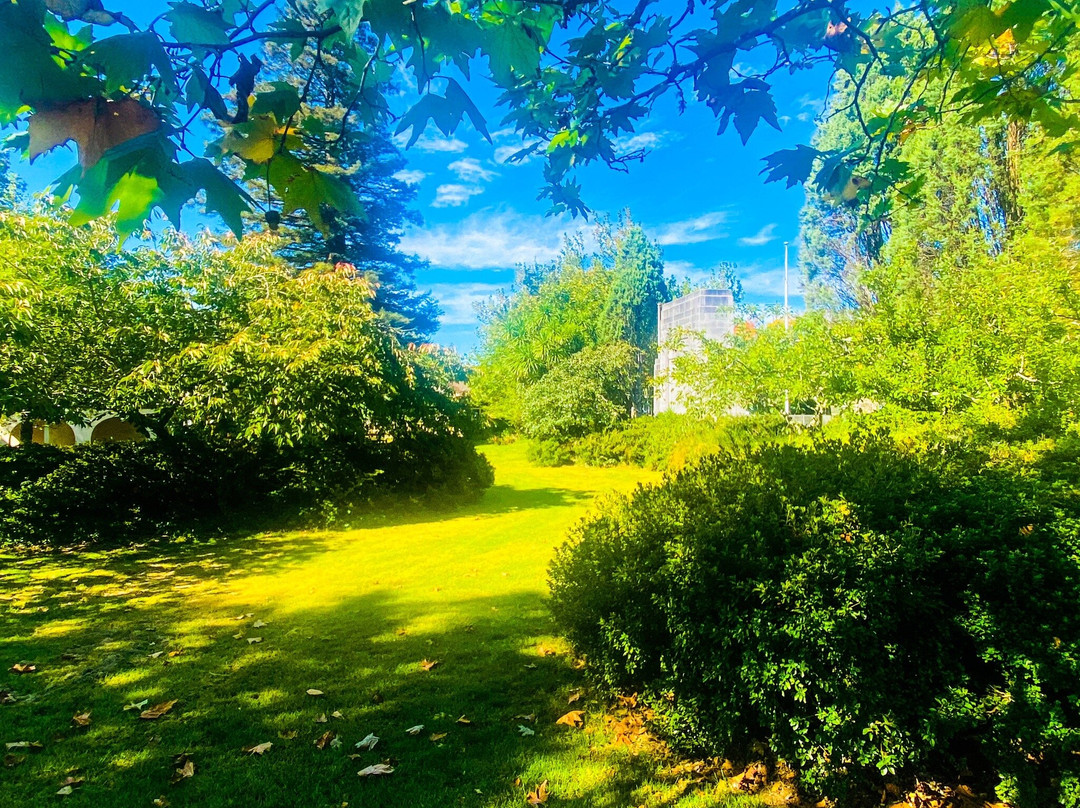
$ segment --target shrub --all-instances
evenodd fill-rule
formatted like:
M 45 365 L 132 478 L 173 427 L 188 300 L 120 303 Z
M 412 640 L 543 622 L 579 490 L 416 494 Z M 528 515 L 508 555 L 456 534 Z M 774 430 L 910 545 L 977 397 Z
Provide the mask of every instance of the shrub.
M 529 460 L 537 465 L 551 467 L 567 465 L 573 461 L 571 449 L 555 440 L 543 440 L 530 443 L 527 449 L 527 456 Z
M 301 523 L 327 524 L 385 492 L 423 497 L 449 497 L 455 500 L 477 496 L 494 481 L 491 466 L 466 439 L 451 435 L 421 434 L 380 447 L 367 441 L 329 441 L 321 448 L 218 447 L 190 439 L 83 445 L 68 449 L 52 447 L 0 448 L 0 542 L 61 546 L 90 542 L 118 543 L 189 531 L 226 529 L 243 524 L 247 529 Z
M 551 569 L 552 606 L 557 618 L 604 685 L 641 691 L 658 713 L 658 726 L 682 746 L 726 754 L 760 740 L 798 768 L 805 786 L 847 803 L 884 776 L 952 776 L 965 769 L 995 775 L 999 796 L 1019 806 L 1057 804 L 1080 771 L 1080 579 L 1075 492 L 1055 479 L 1054 469 L 1076 469 L 1075 447 L 1033 457 L 1008 450 L 998 457 L 963 446 L 927 445 L 903 452 L 889 440 L 856 436 L 846 443 L 818 438 L 801 447 L 789 445 L 715 454 L 583 522 L 557 554 Z

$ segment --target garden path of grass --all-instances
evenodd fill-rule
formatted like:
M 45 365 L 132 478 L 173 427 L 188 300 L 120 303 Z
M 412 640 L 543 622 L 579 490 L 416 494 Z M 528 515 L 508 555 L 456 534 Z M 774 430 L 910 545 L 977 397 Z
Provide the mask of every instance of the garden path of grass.
M 16 702 L 0 705 L 0 742 L 41 742 L 41 752 L 12 749 L 0 770 L 0 806 L 24 808 L 61 803 L 99 807 L 347 806 L 524 806 L 526 789 L 550 779 L 550 805 L 702 807 L 737 801 L 708 787 L 690 793 L 662 759 L 612 746 L 596 713 L 602 704 L 583 698 L 588 720 L 583 730 L 554 724 L 583 678 L 554 629 L 544 601 L 547 565 L 553 549 L 600 491 L 629 488 L 650 476 L 636 469 L 536 468 L 526 463 L 522 446 L 487 447 L 497 482 L 474 506 L 368 519 L 360 529 L 261 535 L 246 538 L 30 558 L 9 555 L 0 559 L 0 688 L 13 692 Z M 147 699 L 150 705 L 176 699 L 171 712 L 154 722 L 124 706 Z M 358 778 L 357 770 L 392 757 L 395 772 L 387 777 Z M 174 757 L 188 753 L 195 775 L 173 786 Z M 68 776 L 86 779 L 69 797 L 55 795 Z M 353 745 L 370 732 L 381 738 L 374 751 L 357 751 Z M 343 742 L 320 750 L 312 742 L 329 729 Z M 19 675 L 7 670 L 21 661 L 36 665 L 38 672 Z M 243 754 L 242 748 L 273 742 L 262 757 Z M 88 712 L 89 726 L 75 727 L 71 717 Z M 421 671 L 421 660 L 439 661 L 430 672 Z M 425 730 L 411 737 L 404 730 L 422 723 Z M 536 731 L 532 737 L 519 735 L 519 724 Z M 535 723 L 515 716 L 535 713 Z

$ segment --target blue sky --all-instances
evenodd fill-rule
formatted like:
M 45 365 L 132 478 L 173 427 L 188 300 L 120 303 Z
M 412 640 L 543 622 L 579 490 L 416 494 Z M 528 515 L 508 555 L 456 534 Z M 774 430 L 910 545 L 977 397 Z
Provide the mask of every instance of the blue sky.
M 706 108 L 692 104 L 682 116 L 672 106 L 659 108 L 635 133 L 625 136 L 625 149 L 646 148 L 649 155 L 625 174 L 597 165 L 580 173 L 585 201 L 596 214 L 615 216 L 626 207 L 662 247 L 668 273 L 702 279 L 720 262 L 734 262 L 750 303 L 780 303 L 783 293 L 783 241 L 791 241 L 793 304 L 798 305 L 796 240 L 803 189 L 763 183 L 760 173 L 762 156 L 809 140 L 826 93 L 828 74 L 821 70 L 779 79 L 775 91 L 783 132 L 763 124 L 745 147 L 733 130 L 718 136 L 716 122 Z M 423 224 L 403 233 L 402 247 L 427 259 L 431 267 L 417 278 L 419 287 L 432 290 L 446 312 L 437 340 L 468 352 L 477 345 L 473 304 L 512 283 L 516 264 L 549 261 L 557 255 L 565 234 L 592 228 L 589 222 L 545 215 L 547 203 L 535 200 L 542 183 L 542 160 L 510 165 L 504 159 L 522 146 L 519 137 L 497 125 L 502 113 L 493 106 L 494 90 L 482 80 L 474 79 L 467 88 L 487 118 L 494 142 L 489 144 L 466 124 L 450 138 L 430 128 L 406 154 L 409 164 L 402 176 L 415 185 Z M 16 164 L 32 191 L 39 191 L 74 161 L 74 151 L 60 150 L 31 166 Z M 138 21 L 166 9 L 165 3 L 132 3 L 105 4 L 131 13 Z

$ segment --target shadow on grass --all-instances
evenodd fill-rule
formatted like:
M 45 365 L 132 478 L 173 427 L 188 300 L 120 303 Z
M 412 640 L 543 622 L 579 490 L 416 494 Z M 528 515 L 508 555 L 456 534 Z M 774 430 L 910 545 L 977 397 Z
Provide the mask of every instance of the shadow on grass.
M 163 794 L 172 806 L 449 806 L 521 806 L 527 789 L 548 778 L 560 805 L 635 806 L 634 792 L 656 771 L 655 760 L 590 749 L 593 725 L 578 730 L 555 724 L 581 677 L 565 653 L 540 654 L 557 646 L 545 604 L 530 593 L 444 602 L 426 611 L 380 590 L 325 608 L 267 616 L 268 624 L 255 630 L 252 619 L 209 622 L 182 648 L 170 644 L 167 631 L 188 620 L 182 591 L 130 609 L 103 594 L 74 603 L 72 610 L 43 621 L 32 604 L 5 617 L 4 668 L 20 657 L 36 661 L 41 671 L 31 675 L 2 674 L 18 701 L 0 707 L 1 741 L 41 741 L 45 748 L 5 772 L 2 805 L 38 805 L 51 798 L 67 775 L 85 776 L 78 801 L 95 806 L 147 806 Z M 142 700 L 179 702 L 166 717 L 148 722 L 123 706 Z M 173 755 L 190 754 L 196 776 L 170 786 Z M 355 774 L 363 767 L 386 760 L 396 769 L 390 777 L 361 779 Z M 244 754 L 242 748 L 266 742 L 275 744 L 262 758 Z M 382 739 L 372 751 L 354 748 L 370 732 Z M 319 750 L 313 742 L 330 730 L 340 742 Z M 90 727 L 74 728 L 70 717 L 90 711 Z M 437 629 L 414 629 L 435 619 L 442 621 Z M 430 672 L 421 668 L 424 659 L 439 662 Z M 671 804 L 655 797 L 649 805 Z

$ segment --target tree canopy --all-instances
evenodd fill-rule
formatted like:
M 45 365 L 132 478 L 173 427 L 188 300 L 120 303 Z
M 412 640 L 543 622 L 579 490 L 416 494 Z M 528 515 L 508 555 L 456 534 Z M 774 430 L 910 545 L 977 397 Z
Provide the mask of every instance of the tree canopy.
M 488 119 L 466 91 L 474 68 L 496 84 L 504 117 L 528 142 L 517 158 L 542 152 L 546 160 L 542 193 L 555 211 L 586 212 L 574 171 L 594 161 L 620 166 L 640 155 L 620 151 L 615 143 L 665 100 L 706 105 L 722 130 L 732 125 L 745 142 L 762 122 L 779 128 L 772 83 L 784 74 L 827 63 L 854 83 L 851 106 L 863 137 L 855 147 L 830 151 L 801 144 L 767 157 L 766 179 L 812 183 L 838 198 L 864 200 L 868 216 L 881 215 L 889 198 L 874 195 L 884 187 L 902 187 L 907 198 L 917 194 L 920 182 L 909 163 L 887 156 L 888 145 L 927 123 L 955 114 L 972 123 L 1002 116 L 1038 123 L 1057 136 L 1074 131 L 1077 120 L 1064 77 L 1073 69 L 1077 50 L 1071 45 L 1080 10 L 1072 0 L 961 0 L 902 4 L 887 12 L 864 15 L 841 0 L 689 0 L 674 13 L 649 0 L 626 7 L 611 0 L 319 0 L 312 15 L 284 15 L 274 0 L 178 0 L 143 29 L 97 0 L 5 0 L 0 6 L 0 46 L 21 56 L 0 67 L 0 123 L 27 125 L 17 139 L 30 158 L 72 139 L 79 146 L 79 163 L 56 182 L 61 199 L 77 193 L 75 221 L 87 221 L 116 207 L 120 229 L 134 230 L 155 206 L 176 222 L 181 207 L 198 194 L 239 234 L 244 211 L 262 206 L 219 170 L 222 160 L 239 160 L 247 177 L 264 177 L 282 200 L 284 213 L 302 210 L 324 229 L 323 205 L 350 214 L 360 207 L 341 175 L 317 158 L 341 136 L 317 116 L 300 114 L 304 104 L 344 104 L 349 116 L 368 127 L 391 122 L 414 143 L 429 125 L 449 134 L 466 122 L 487 137 Z M 341 80 L 328 85 L 311 78 L 299 87 L 283 82 L 260 84 L 261 48 L 268 41 L 288 45 L 296 56 L 313 47 L 318 62 L 331 52 L 343 67 Z M 874 71 L 900 79 L 901 89 L 883 106 L 864 98 L 861 88 Z M 407 110 L 394 109 L 395 81 L 405 73 L 419 88 Z M 204 148 L 199 142 L 199 119 L 204 112 L 222 124 L 224 135 Z

